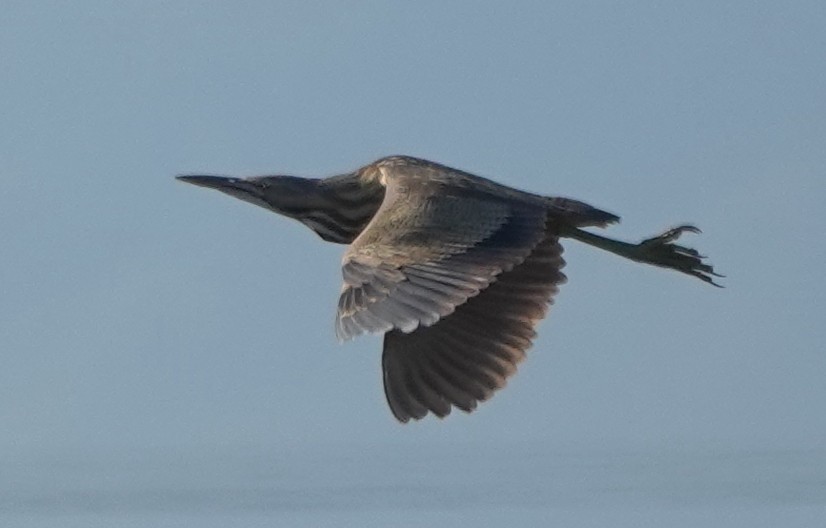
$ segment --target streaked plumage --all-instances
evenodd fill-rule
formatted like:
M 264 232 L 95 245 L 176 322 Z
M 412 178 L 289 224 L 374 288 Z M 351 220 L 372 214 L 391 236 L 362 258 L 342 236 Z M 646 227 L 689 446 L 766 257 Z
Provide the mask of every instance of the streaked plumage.
M 712 283 L 715 273 L 695 250 L 672 244 L 684 231 L 699 231 L 685 225 L 635 245 L 602 237 L 579 229 L 587 226 L 604 227 L 620 218 L 572 199 L 547 197 L 516 190 L 474 175 L 414 157 L 396 156 L 384 158 L 351 173 L 324 179 L 271 176 L 245 179 L 204 176 L 181 176 L 182 180 L 221 191 L 301 221 L 327 241 L 349 245 L 342 262 L 343 285 L 334 329 L 343 341 L 366 333 L 384 333 L 383 369 L 385 393 L 394 417 L 403 422 L 424 417 L 429 412 L 443 418 L 454 407 L 469 412 L 503 386 L 531 346 L 537 322 L 545 316 L 559 285 L 565 282 L 560 237 L 569 237 L 637 261 L 674 269 Z

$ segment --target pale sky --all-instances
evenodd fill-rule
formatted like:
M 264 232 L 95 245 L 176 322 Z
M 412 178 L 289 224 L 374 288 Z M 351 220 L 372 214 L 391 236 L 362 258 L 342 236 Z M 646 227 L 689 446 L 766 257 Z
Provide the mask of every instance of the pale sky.
M 744 445 L 790 447 L 820 445 L 826 434 L 826 253 L 822 239 L 826 226 L 826 4 L 819 2 L 279 2 L 5 2 L 0 20 L 0 247 L 0 449 L 70 446 L 302 445 L 329 442 L 362 446 L 482 443 L 537 442 L 549 445 Z M 704 252 L 726 277 L 723 291 L 675 273 L 637 265 L 571 241 L 565 243 L 568 278 L 527 359 L 510 385 L 473 414 L 400 426 L 385 406 L 380 373 L 380 338 L 337 344 L 333 326 L 343 248 L 324 243 L 303 226 L 242 202 L 174 181 L 178 173 L 333 175 L 393 153 L 429 158 L 538 193 L 571 196 L 623 216 L 607 235 L 635 240 L 688 221 L 705 231 L 684 241 Z

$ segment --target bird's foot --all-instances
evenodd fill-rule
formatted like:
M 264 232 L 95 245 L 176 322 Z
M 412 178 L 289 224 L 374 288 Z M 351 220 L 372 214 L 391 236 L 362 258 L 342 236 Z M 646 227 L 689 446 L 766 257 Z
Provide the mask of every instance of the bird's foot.
M 635 260 L 658 266 L 675 270 L 698 278 L 717 287 L 723 287 L 715 282 L 712 277 L 725 277 L 715 272 L 712 266 L 703 262 L 706 257 L 694 249 L 678 245 L 673 243 L 685 232 L 700 233 L 700 229 L 691 225 L 681 225 L 654 237 L 644 240 L 635 246 Z

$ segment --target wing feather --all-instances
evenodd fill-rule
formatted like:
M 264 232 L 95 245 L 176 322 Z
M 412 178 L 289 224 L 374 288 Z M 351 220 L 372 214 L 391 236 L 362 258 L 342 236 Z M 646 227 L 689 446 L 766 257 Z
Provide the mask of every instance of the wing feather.
M 433 164 L 390 158 L 370 169 L 387 186 L 381 206 L 345 254 L 341 267 L 344 283 L 338 305 L 336 330 L 340 340 L 366 333 L 384 333 L 383 375 L 386 398 L 395 417 L 404 422 L 431 414 L 444 418 L 453 406 L 469 413 L 507 383 L 535 338 L 535 323 L 544 316 L 558 284 L 563 282 L 561 250 L 546 199 L 508 190 L 485 180 Z
M 346 340 L 363 333 L 385 332 L 389 327 L 409 334 L 421 326 L 431 326 L 484 289 L 501 273 L 512 269 L 523 261 L 543 238 L 547 210 L 534 202 L 522 203 L 430 182 L 414 185 L 416 175 L 401 173 L 388 178 L 384 201 L 371 222 L 347 250 L 342 267 L 344 282 L 338 306 L 336 329 L 339 339 Z
M 532 344 L 536 323 L 545 316 L 559 285 L 566 280 L 560 269 L 565 265 L 557 236 L 551 232 L 525 260 L 510 271 L 499 274 L 489 286 L 463 304 L 457 306 L 453 313 L 429 327 L 421 327 L 411 333 L 395 330 L 385 333 L 383 365 L 393 364 L 398 369 L 411 371 L 411 375 L 399 374 L 405 384 L 394 385 L 396 378 L 385 373 L 385 390 L 391 410 L 396 418 L 403 422 L 424 417 L 429 411 L 440 417 L 445 416 L 444 402 L 467 412 L 472 412 L 480 402 L 488 399 L 506 384 Z M 411 399 L 419 406 L 397 404 Z

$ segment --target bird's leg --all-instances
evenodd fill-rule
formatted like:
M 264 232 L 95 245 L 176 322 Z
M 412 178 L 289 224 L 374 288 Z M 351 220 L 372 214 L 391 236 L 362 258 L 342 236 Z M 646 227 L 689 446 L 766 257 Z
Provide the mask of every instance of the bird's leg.
M 561 236 L 575 239 L 587 244 L 635 261 L 675 270 L 698 278 L 717 287 L 723 287 L 713 281 L 713 277 L 724 277 L 714 272 L 712 265 L 703 262 L 704 256 L 692 248 L 684 247 L 673 243 L 685 232 L 700 233 L 700 229 L 690 225 L 681 225 L 654 237 L 646 239 L 637 244 L 633 244 L 601 236 L 573 227 L 566 226 L 560 231 Z

